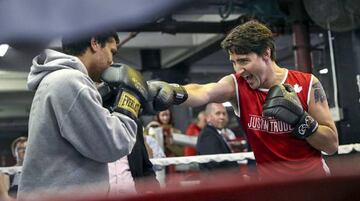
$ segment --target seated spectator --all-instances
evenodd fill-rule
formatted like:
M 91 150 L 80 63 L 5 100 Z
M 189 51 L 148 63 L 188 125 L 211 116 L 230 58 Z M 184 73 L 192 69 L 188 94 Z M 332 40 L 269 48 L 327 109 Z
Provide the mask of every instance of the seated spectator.
M 205 111 L 202 111 L 198 113 L 197 118 L 194 123 L 189 124 L 186 130 L 186 135 L 191 136 L 198 136 L 201 131 L 201 129 L 205 126 L 206 122 L 206 118 Z M 186 146 L 185 145 L 184 152 L 184 156 L 192 156 L 196 155 L 196 150 L 194 147 Z
M 209 103 L 206 107 L 206 116 L 207 124 L 202 130 L 198 138 L 196 147 L 197 149 L 198 155 L 217 154 L 231 153 L 231 150 L 224 137 L 221 131 L 225 128 L 227 111 L 223 105 L 218 103 Z M 215 170 L 227 168 L 237 168 L 239 167 L 237 162 L 231 162 L 227 161 L 219 162 L 215 162 L 211 161 L 213 162 L 199 164 L 200 170 Z

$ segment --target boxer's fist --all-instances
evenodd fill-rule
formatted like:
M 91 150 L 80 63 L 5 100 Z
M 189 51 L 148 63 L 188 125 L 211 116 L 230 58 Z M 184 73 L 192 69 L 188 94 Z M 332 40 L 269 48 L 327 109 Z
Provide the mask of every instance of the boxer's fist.
M 276 85 L 270 88 L 263 107 L 263 115 L 269 117 L 274 117 L 279 120 L 283 121 L 289 124 L 294 128 L 292 132 L 296 137 L 303 139 L 307 138 L 311 135 L 317 130 L 318 126 L 318 122 L 314 119 L 305 111 L 303 109 L 299 99 L 291 85 L 285 84 L 279 84 L 281 85 Z
M 154 110 L 158 111 L 162 111 L 167 109 L 171 106 L 173 105 L 177 105 L 182 103 L 185 102 L 188 97 L 188 95 L 184 87 L 181 86 L 177 84 L 170 84 L 166 82 L 160 81 L 148 81 L 149 91 L 150 95 L 153 99 L 153 106 Z
M 119 67 L 110 67 L 103 72 L 101 78 L 110 88 L 110 90 L 116 94 L 111 107 L 113 111 L 119 112 L 125 114 L 134 119 L 137 119 L 143 104 L 147 102 L 149 97 L 148 88 L 147 84 L 140 73 L 134 69 L 126 65 L 123 64 Z

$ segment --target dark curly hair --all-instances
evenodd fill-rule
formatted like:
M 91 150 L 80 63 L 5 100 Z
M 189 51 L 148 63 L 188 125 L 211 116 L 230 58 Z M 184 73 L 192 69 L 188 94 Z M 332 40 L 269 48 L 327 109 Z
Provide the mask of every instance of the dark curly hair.
M 271 51 L 271 59 L 274 61 L 276 57 L 275 52 L 275 44 L 272 34 L 271 30 L 263 24 L 255 20 L 251 20 L 234 28 L 226 37 L 221 43 L 221 47 L 226 50 L 232 53 L 239 54 L 244 54 L 255 53 L 262 56 L 269 47 Z
M 116 32 L 114 31 L 109 31 L 94 36 L 75 40 L 73 38 L 69 37 L 63 37 L 62 40 L 62 51 L 66 54 L 72 55 L 74 56 L 78 56 L 82 55 L 91 44 L 91 38 L 94 37 L 97 42 L 102 46 L 100 47 L 105 47 L 106 42 L 109 42 L 112 38 L 115 39 L 115 40 L 118 45 L 120 41 L 118 36 Z

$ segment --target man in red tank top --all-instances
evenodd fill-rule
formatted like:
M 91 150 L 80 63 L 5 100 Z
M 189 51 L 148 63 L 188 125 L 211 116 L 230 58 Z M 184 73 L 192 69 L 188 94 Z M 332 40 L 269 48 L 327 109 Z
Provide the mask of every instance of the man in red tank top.
M 272 32 L 264 25 L 256 21 L 250 21 L 234 28 L 220 44 L 229 53 L 229 59 L 233 66 L 235 73 L 223 77 L 217 82 L 205 84 L 190 84 L 183 86 L 156 81 L 148 83 L 151 92 L 158 95 L 154 97 L 154 108 L 160 108 L 175 104 L 180 104 L 188 106 L 199 106 L 211 102 L 221 102 L 230 101 L 246 133 L 250 145 L 255 155 L 258 171 L 262 178 L 268 178 L 301 177 L 315 175 L 327 175 L 329 171 L 321 155 L 322 151 L 328 154 L 334 154 L 338 148 L 338 136 L 336 127 L 331 115 L 324 90 L 320 82 L 314 75 L 286 69 L 277 65 L 275 61 L 275 46 Z

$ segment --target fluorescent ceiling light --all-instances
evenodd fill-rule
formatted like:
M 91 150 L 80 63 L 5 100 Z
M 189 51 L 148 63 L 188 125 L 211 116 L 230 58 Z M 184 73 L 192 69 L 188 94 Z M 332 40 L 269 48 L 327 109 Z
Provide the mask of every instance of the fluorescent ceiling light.
M 1 44 L 0 47 L 0 57 L 3 57 L 6 53 L 9 47 L 9 45 L 7 44 Z
M 319 70 L 319 73 L 322 74 L 327 74 L 328 73 L 328 69 L 326 68 Z
M 229 102 L 226 102 L 222 103 L 224 107 L 232 107 L 232 104 Z

